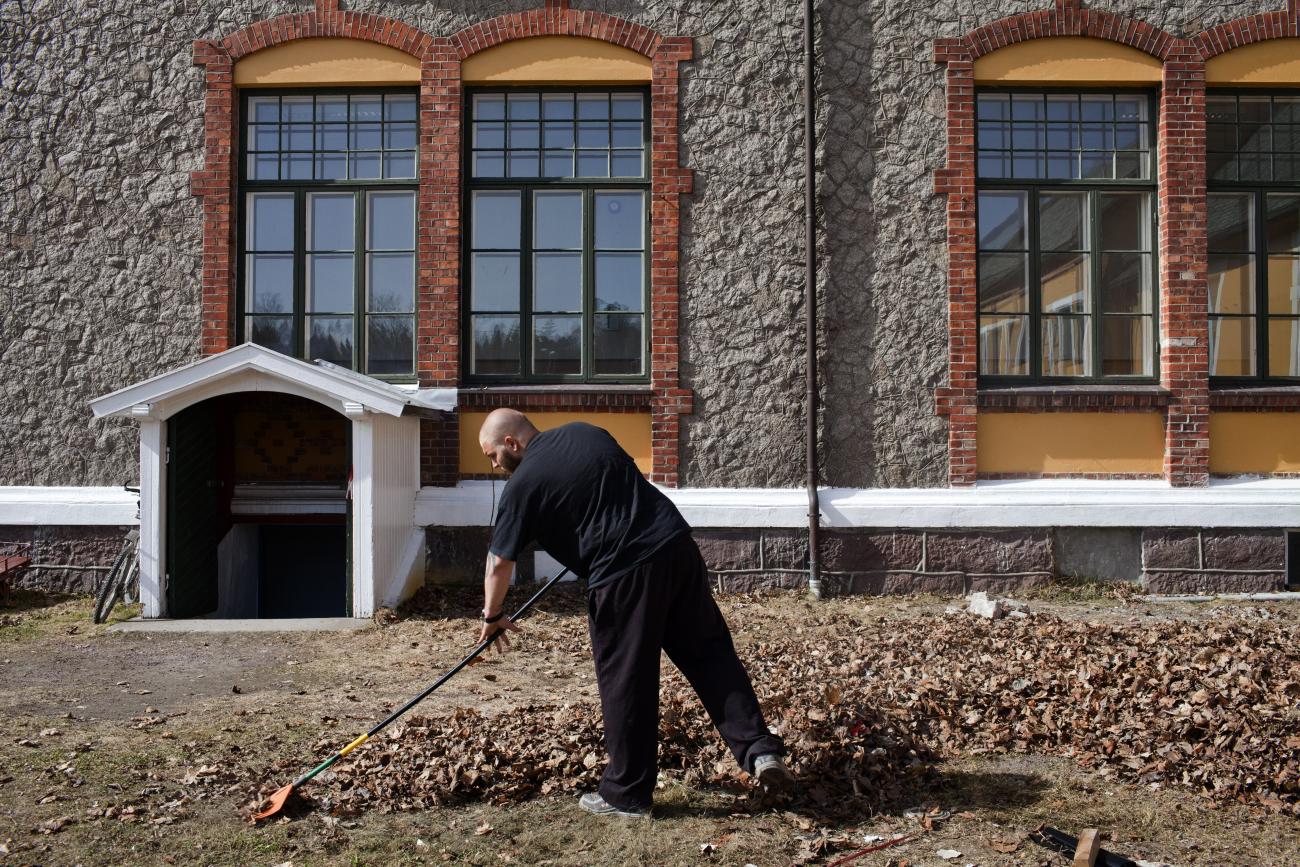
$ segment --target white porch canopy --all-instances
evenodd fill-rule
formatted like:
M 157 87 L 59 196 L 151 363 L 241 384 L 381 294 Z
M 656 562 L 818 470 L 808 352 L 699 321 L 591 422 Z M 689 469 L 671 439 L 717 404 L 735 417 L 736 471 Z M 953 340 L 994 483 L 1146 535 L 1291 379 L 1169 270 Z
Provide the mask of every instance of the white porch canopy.
M 140 584 L 145 618 L 166 617 L 166 525 L 167 420 L 188 407 L 220 395 L 253 392 L 292 394 L 329 407 L 350 419 L 352 435 L 352 616 L 369 617 L 377 605 L 395 605 L 423 579 L 425 534 L 414 526 L 414 501 L 419 489 L 419 419 L 455 409 L 456 389 L 405 389 L 323 362 L 309 363 L 248 343 L 97 398 L 90 404 L 95 417 L 127 417 L 140 422 Z

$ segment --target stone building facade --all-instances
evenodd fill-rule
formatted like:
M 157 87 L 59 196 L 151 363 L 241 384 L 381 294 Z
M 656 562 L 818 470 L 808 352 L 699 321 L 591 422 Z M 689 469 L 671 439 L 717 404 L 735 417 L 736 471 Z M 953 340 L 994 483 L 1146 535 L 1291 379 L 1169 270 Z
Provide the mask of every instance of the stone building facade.
M 135 421 L 92 418 L 89 401 L 252 339 L 250 195 L 325 195 L 291 183 L 258 187 L 252 166 L 257 100 L 374 93 L 412 96 L 415 164 L 406 186 L 415 202 L 409 367 L 385 378 L 400 388 L 457 391 L 456 413 L 422 419 L 412 526 L 423 529 L 430 578 L 475 578 L 496 485 L 473 453 L 472 427 L 493 406 L 517 405 L 553 424 L 581 416 L 609 427 L 690 518 L 722 587 L 804 582 L 803 223 L 801 9 L 777 0 L 458 0 L 31 2 L 0 8 L 6 197 L 0 201 L 4 295 L 0 324 L 0 541 L 57 539 L 42 559 L 98 560 L 133 516 L 142 460 Z M 1295 579 L 1288 550 L 1300 517 L 1300 359 L 1282 336 L 1300 309 L 1273 307 L 1287 250 L 1263 235 L 1240 250 L 1218 248 L 1211 202 L 1249 201 L 1262 228 L 1300 174 L 1214 176 L 1206 167 L 1229 134 L 1249 160 L 1292 160 L 1290 93 L 1300 93 L 1300 34 L 1294 0 L 1152 3 L 1141 0 L 965 0 L 939 8 L 898 2 L 818 4 L 818 216 L 824 565 L 831 588 L 857 592 L 968 591 L 1075 573 L 1144 581 L 1155 590 L 1278 589 Z M 492 94 L 644 94 L 644 115 L 609 119 L 609 137 L 642 124 L 641 173 L 622 184 L 645 202 L 645 241 L 634 254 L 584 247 L 586 259 L 642 256 L 642 307 L 618 308 L 641 328 L 643 354 L 619 375 L 593 375 L 598 365 L 595 266 L 588 264 L 579 350 L 548 368 L 524 352 L 517 375 L 479 369 L 475 306 L 472 195 L 505 187 L 475 175 L 477 126 L 492 135 Z M 1043 202 L 1087 199 L 1090 215 L 1127 194 L 1150 219 L 1150 230 L 1121 249 L 1150 276 L 1117 278 L 1100 225 L 1066 251 L 1084 264 L 1076 277 L 1041 244 L 1048 218 L 1027 209 L 1022 247 L 992 249 L 980 222 L 997 201 Z M 999 99 L 1026 111 L 1040 95 L 1049 113 L 1073 98 L 1085 114 L 1108 98 L 1107 119 L 995 116 Z M 1028 261 L 1014 310 L 989 300 L 995 262 Z M 291 330 L 295 354 L 313 355 L 300 275 Z M 1210 282 L 1254 280 L 1238 308 L 1215 307 Z M 1005 145 L 1006 175 L 979 162 L 1022 131 L 1030 144 Z M 1125 279 L 1140 287 L 1119 314 L 1104 305 Z M 1085 167 L 1101 150 L 1111 162 L 1110 187 Z M 588 182 L 589 207 L 618 185 L 606 163 L 606 186 Z M 1082 280 L 1057 308 L 1047 303 L 1064 278 Z M 314 248 L 300 238 L 291 256 L 301 272 Z M 1053 175 L 1052 153 L 1086 168 Z M 1085 334 L 1092 350 L 1061 347 L 1062 336 Z M 1262 122 L 1243 113 L 1263 98 L 1273 113 Z M 1106 344 L 1121 318 L 1138 336 Z M 363 323 L 350 343 L 362 367 Z M 519 308 L 524 323 L 558 315 Z M 1016 174 L 1021 156 L 1047 167 Z M 1119 147 L 1129 126 L 1144 138 Z

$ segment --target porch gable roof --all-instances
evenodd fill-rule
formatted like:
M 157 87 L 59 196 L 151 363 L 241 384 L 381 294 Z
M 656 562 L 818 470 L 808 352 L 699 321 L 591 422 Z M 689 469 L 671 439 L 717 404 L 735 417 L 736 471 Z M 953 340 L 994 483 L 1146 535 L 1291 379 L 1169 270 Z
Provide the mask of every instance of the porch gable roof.
M 209 392 L 223 380 L 233 380 L 245 385 L 231 390 L 275 390 L 277 380 L 285 385 L 285 391 L 313 398 L 349 413 L 352 408 L 392 416 L 452 411 L 456 404 L 455 389 L 407 390 L 325 362 L 306 362 L 251 343 L 246 343 L 93 399 L 89 404 L 96 418 L 151 416 L 150 406 L 183 400 L 190 393 Z

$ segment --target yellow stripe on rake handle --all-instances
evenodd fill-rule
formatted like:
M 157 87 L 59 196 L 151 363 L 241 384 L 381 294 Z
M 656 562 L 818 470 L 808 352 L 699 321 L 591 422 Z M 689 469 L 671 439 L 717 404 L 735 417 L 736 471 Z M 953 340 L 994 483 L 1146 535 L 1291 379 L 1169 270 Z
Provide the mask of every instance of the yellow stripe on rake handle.
M 369 734 L 363 734 L 345 747 L 339 752 L 338 757 L 341 758 L 348 755 L 351 752 L 369 740 L 370 736 Z

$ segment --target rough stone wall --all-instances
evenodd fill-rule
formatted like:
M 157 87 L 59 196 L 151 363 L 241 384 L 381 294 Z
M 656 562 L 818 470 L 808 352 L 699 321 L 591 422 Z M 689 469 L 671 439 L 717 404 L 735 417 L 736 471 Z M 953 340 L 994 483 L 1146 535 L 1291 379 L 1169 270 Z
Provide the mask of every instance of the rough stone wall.
M 188 188 L 189 173 L 200 166 L 203 104 L 200 71 L 191 65 L 191 40 L 217 37 L 259 19 L 311 7 L 307 0 L 27 0 L 0 4 L 0 284 L 0 484 L 118 485 L 136 477 L 136 430 L 129 422 L 93 422 L 88 399 L 197 357 L 200 211 Z M 959 34 L 1001 16 L 1046 7 L 1051 0 L 967 0 L 937 5 L 895 0 L 859 3 L 822 1 L 820 90 L 821 166 L 824 480 L 834 485 L 939 486 L 945 479 L 945 424 L 933 412 L 933 390 L 946 376 L 944 209 L 930 178 L 944 155 L 942 71 L 931 61 L 931 39 Z M 631 18 L 666 33 L 695 37 L 697 59 L 682 70 L 682 161 L 696 172 L 696 189 L 683 214 L 682 279 L 683 377 L 696 394 L 696 413 L 684 419 L 682 485 L 784 486 L 801 484 L 803 460 L 802 169 L 800 6 L 783 0 L 575 0 L 574 6 Z M 540 0 L 344 0 L 347 7 L 402 19 L 434 33 L 449 33 L 475 20 L 542 5 Z M 1119 0 L 1098 5 L 1184 34 L 1241 15 L 1281 8 L 1282 0 L 1239 2 Z
M 128 527 L 99 526 L 54 527 L 14 526 L 0 526 L 0 543 L 20 542 L 30 544 L 31 563 L 43 565 L 109 567 L 121 549 Z M 60 569 L 25 569 L 14 583 L 18 586 L 58 592 L 81 593 L 96 593 L 107 572 L 103 571 L 80 571 Z

